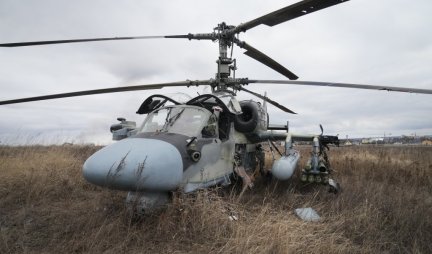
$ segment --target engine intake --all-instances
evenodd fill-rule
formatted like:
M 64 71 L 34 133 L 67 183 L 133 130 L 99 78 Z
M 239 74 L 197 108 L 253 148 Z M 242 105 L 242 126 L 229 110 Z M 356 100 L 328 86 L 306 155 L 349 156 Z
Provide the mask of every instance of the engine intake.
M 239 132 L 246 133 L 250 133 L 255 131 L 258 129 L 266 130 L 267 124 L 267 114 L 265 110 L 260 103 L 253 101 L 241 101 L 240 103 L 242 114 L 236 115 L 234 119 L 234 125 L 235 129 Z

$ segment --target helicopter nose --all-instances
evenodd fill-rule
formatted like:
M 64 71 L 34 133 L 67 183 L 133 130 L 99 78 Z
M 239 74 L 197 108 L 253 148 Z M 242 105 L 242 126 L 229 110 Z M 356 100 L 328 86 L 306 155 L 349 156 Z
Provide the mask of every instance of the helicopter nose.
M 183 162 L 179 151 L 171 144 L 167 142 L 153 139 L 137 138 L 128 138 L 108 146 L 100 150 L 87 159 L 83 166 L 83 174 L 85 179 L 89 182 L 97 185 L 119 190 L 136 191 L 152 190 L 157 191 L 168 191 L 175 190 L 181 182 L 183 174 Z

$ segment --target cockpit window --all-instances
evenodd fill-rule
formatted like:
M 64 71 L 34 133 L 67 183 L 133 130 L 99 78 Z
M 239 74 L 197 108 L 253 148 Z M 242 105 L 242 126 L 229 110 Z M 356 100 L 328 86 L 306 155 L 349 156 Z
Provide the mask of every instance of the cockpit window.
M 216 116 L 217 115 L 212 114 L 209 119 L 207 123 L 203 128 L 201 132 L 203 138 L 208 138 L 215 137 L 217 134 L 217 128 L 218 120 Z
M 165 132 L 182 134 L 188 136 L 196 136 L 200 133 L 202 129 L 208 122 L 211 113 L 204 109 L 196 107 L 183 107 L 175 106 L 173 107 L 168 107 L 157 110 L 149 114 L 141 128 L 140 132 Z

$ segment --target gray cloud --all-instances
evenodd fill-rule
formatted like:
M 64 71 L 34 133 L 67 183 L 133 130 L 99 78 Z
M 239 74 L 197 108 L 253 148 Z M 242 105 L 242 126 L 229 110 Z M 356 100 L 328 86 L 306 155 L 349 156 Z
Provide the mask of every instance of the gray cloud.
M 269 55 L 299 75 L 302 80 L 311 80 L 416 87 L 432 89 L 432 35 L 429 31 L 432 24 L 430 17 L 432 3 L 427 0 L 418 0 L 414 5 L 402 0 L 382 0 L 378 1 L 351 1 L 273 27 L 261 26 L 240 35 L 242 39 Z M 216 69 L 217 43 L 181 40 L 145 40 L 143 41 L 86 43 L 24 48 L 0 48 L 0 99 L 4 99 L 125 85 L 212 78 Z M 44 0 L 35 2 L 6 0 L 0 2 L 0 42 L 141 35 L 185 34 L 191 32 L 210 32 L 221 20 L 236 25 L 295 2 L 291 1 L 224 1 L 210 2 L 190 0 L 178 2 L 166 1 L 62 1 Z M 291 128 L 297 132 L 319 132 L 318 124 L 322 123 L 328 133 L 354 136 L 381 135 L 385 132 L 395 134 L 432 133 L 432 101 L 430 96 L 344 89 L 271 85 L 249 85 L 253 90 L 262 93 L 266 90 L 270 97 L 297 111 L 299 115 L 285 114 L 270 106 L 269 111 L 272 122 L 283 123 L 289 120 Z M 81 142 L 109 142 L 108 126 L 119 116 L 142 121 L 134 112 L 143 100 L 153 92 L 145 91 L 65 99 L 0 107 L 0 140 L 5 137 L 33 135 L 41 138 L 35 140 L 76 137 Z M 234 52 L 240 66 L 236 76 L 262 79 L 284 79 L 280 75 L 242 54 L 243 50 L 236 48 Z M 185 92 L 193 96 L 203 88 L 175 89 L 156 90 L 155 93 Z M 248 95 L 239 92 L 239 98 L 250 99 Z

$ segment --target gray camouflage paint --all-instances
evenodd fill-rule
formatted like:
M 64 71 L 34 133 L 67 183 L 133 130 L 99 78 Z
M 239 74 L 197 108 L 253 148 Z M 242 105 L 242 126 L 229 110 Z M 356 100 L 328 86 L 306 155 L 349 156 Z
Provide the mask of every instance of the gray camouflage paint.
M 183 164 L 181 156 L 177 148 L 170 143 L 155 139 L 133 138 L 128 138 L 115 143 L 100 150 L 87 159 L 83 167 L 83 174 L 85 179 L 91 183 L 115 189 L 133 191 L 171 191 L 177 189 L 182 180 L 183 174 Z

